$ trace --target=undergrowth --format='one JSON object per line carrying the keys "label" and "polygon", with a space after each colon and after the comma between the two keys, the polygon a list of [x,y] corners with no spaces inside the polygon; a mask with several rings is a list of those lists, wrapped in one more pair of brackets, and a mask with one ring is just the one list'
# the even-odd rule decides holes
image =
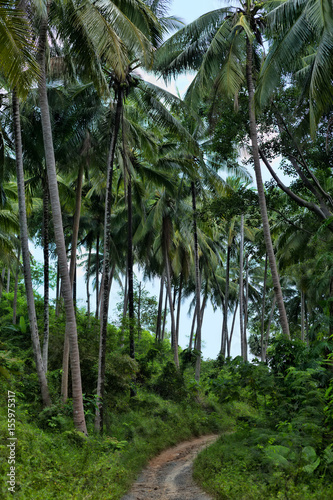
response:
{"label": "undergrowth", "polygon": [[194,477],[201,486],[219,500],[255,500],[260,497],[269,500],[320,500],[333,498],[333,487],[331,480],[333,469],[332,412],[333,407],[331,362],[325,345],[324,356],[318,356],[318,349],[314,348],[310,349],[302,343],[276,339],[269,353],[269,365],[259,363],[255,364],[245,363],[239,359],[231,360],[223,365],[216,377],[211,379],[211,387],[220,402],[231,400],[250,404],[252,408],[247,415],[238,416],[235,432],[222,435],[212,446],[198,455],[194,465]]}

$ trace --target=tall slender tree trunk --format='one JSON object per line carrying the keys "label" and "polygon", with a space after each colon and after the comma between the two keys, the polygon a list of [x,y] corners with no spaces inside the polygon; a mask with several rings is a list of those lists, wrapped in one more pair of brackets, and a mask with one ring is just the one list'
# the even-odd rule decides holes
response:
{"label": "tall slender tree trunk", "polygon": [[171,334],[173,342],[172,342],[174,354],[174,361],[177,369],[179,369],[178,346],[176,335],[176,326],[174,313],[173,302],[171,287],[171,283],[170,262],[167,247],[165,244],[165,251],[164,249],[165,257],[166,272],[167,284],[167,293],[169,300],[170,311],[171,319]]}
{"label": "tall slender tree trunk", "polygon": [[333,334],[333,277],[330,278],[329,291],[329,295],[330,299],[329,306],[329,336],[331,337]]}
{"label": "tall slender tree trunk", "polygon": [[134,330],[134,294],[133,271],[133,250],[132,227],[132,192],[131,175],[132,174],[128,173],[128,191],[127,195],[128,207],[128,296],[129,318],[129,350],[130,356],[133,360],[135,357]]}
{"label": "tall slender tree trunk", "polygon": [[128,307],[128,265],[126,264],[125,284],[124,291],[123,313],[122,316],[122,325],[121,332],[122,338],[124,338],[124,334],[125,328],[126,319]]}
{"label": "tall slender tree trunk", "polygon": [[164,306],[163,321],[161,336],[161,341],[164,341],[165,337],[166,318],[167,316],[167,303],[168,297],[167,288],[167,284],[166,286],[166,293]]}
{"label": "tall slender tree trunk", "polygon": [[[223,319],[222,328],[221,349],[220,354],[225,358],[226,347],[228,336],[228,319],[229,297],[230,275],[230,266],[231,248],[231,244],[228,244],[227,249],[226,271],[225,282],[224,307]],[[222,301],[222,296],[221,299]]]}
{"label": "tall slender tree trunk", "polygon": [[265,259],[264,277],[263,290],[262,308],[261,327],[261,360],[263,363],[265,359],[264,344],[264,337],[265,333],[264,329],[265,317],[266,294],[267,273],[268,261],[267,253],[266,252]]}
{"label": "tall slender tree trunk", "polygon": [[230,333],[230,337],[227,340],[227,356],[230,357],[231,355],[231,345],[234,329],[237,312],[238,306],[238,302],[237,300],[233,316],[232,324]]}
{"label": "tall slender tree trunk", "polygon": [[2,296],[5,279],[6,270],[5,266],[2,270],[1,274],[0,289],[0,297]]}
{"label": "tall slender tree trunk", "polygon": [[16,169],[18,193],[20,232],[20,237],[22,252],[24,278],[27,300],[28,312],[31,335],[33,349],[36,366],[37,374],[39,382],[43,404],[45,406],[51,405],[51,399],[49,394],[47,381],[43,363],[39,339],[37,322],[33,292],[30,263],[30,257],[28,241],[28,232],[26,211],[24,179],[22,148],[19,102],[14,89],[12,101],[15,143],[16,163]]}
{"label": "tall slender tree trunk", "polygon": [[158,308],[157,320],[156,329],[156,341],[160,341],[161,340],[162,314],[163,302],[164,282],[164,271],[163,271],[160,282],[160,290]]}
{"label": "tall slender tree trunk", "polygon": [[91,260],[91,256],[92,246],[90,242],[89,246],[88,255],[87,267],[86,282],[87,308],[87,312],[89,325],[90,327],[90,272]]}
{"label": "tall slender tree trunk", "polygon": [[9,293],[10,289],[10,279],[11,275],[10,271],[10,267],[8,267],[7,272],[7,276],[6,289],[6,293]]}
{"label": "tall slender tree trunk", "polygon": [[58,258],[57,261],[57,266],[56,285],[56,305],[55,316],[58,317],[59,317],[60,311],[60,287],[61,289],[60,282],[59,261]]}
{"label": "tall slender tree trunk", "polygon": [[191,327],[190,336],[189,345],[189,349],[192,350],[192,346],[193,342],[195,328],[197,317],[196,304],[195,306],[194,313],[193,315]]}
{"label": "tall slender tree trunk", "polygon": [[43,348],[43,362],[45,373],[47,373],[48,361],[49,330],[49,196],[47,182],[47,178],[43,178],[43,244],[44,266],[44,325]]}
{"label": "tall slender tree trunk", "polygon": [[197,230],[196,196],[195,184],[193,180],[191,183],[192,199],[193,221],[194,247],[195,273],[195,284],[196,306],[197,320],[196,343],[196,347],[198,351],[195,368],[195,380],[198,381],[200,380],[201,363],[201,322],[200,311],[201,313],[200,299],[201,285],[200,280],[199,257],[198,237]]}
{"label": "tall slender tree trunk", "polygon": [[99,233],[97,233],[96,242],[96,274],[95,281],[96,287],[95,285],[96,291],[96,309],[95,314],[96,320],[99,316],[99,298],[100,294],[99,285],[99,243],[100,239],[99,237]]}
{"label": "tall slender tree trunk", "polygon": [[138,297],[138,305],[137,320],[138,338],[140,341],[141,337],[141,303],[142,287],[142,283],[141,280],[139,284]]}
{"label": "tall slender tree trunk", "polygon": [[247,253],[245,261],[245,269],[246,273],[245,280],[245,290],[246,296],[245,295],[244,315],[244,333],[246,340],[247,338],[247,333],[248,313],[249,293],[249,257]]}
{"label": "tall slender tree trunk", "polygon": [[17,262],[17,266],[15,274],[14,296],[13,303],[13,325],[16,325],[17,319],[17,303],[18,285],[20,269],[20,261],[21,249],[20,245],[18,249]]}
{"label": "tall slender tree trunk", "polygon": [[104,232],[104,248],[103,271],[103,287],[101,291],[102,295],[101,304],[100,338],[98,370],[97,393],[97,404],[95,418],[95,430],[99,432],[103,432],[103,405],[105,378],[105,363],[109,301],[108,288],[108,284],[110,268],[110,244],[111,222],[111,210],[114,160],[117,140],[119,131],[123,104],[123,89],[118,89],[116,93],[116,110],[113,131],[110,145],[106,171],[107,171],[107,183],[105,199]]}
{"label": "tall slender tree trunk", "polygon": [[41,73],[38,85],[39,102],[41,113],[41,119],[47,171],[51,206],[52,210],[54,233],[59,263],[59,269],[61,277],[66,319],[66,327],[69,337],[71,357],[72,391],[74,424],[76,429],[87,434],[83,404],[82,385],[76,322],[69,274],[68,269],[61,210],[58,188],[52,133],[47,94],[45,54],[46,50],[46,39],[48,23],[48,18],[44,17],[41,21],[39,47],[39,56]]}
{"label": "tall slender tree trunk", "polygon": [[177,315],[176,322],[176,331],[177,343],[179,340],[179,334],[180,316],[181,308],[182,292],[183,278],[183,274],[181,271],[180,276],[180,278],[178,294]]}
{"label": "tall slender tree trunk", "polygon": [[243,264],[244,242],[244,216],[242,213],[241,217],[240,238],[240,255],[239,260],[240,258],[239,269],[239,294],[240,326],[241,348],[241,354],[244,360],[247,361],[247,345],[246,340],[244,334],[244,292],[243,269]]}
{"label": "tall slender tree trunk", "polygon": [[[83,161],[81,161],[77,178],[76,195],[75,210],[73,220],[73,224],[71,246],[70,269],[69,273],[70,277],[70,283],[72,288],[73,302],[75,311],[76,305],[76,263],[77,247],[79,228],[81,210],[82,190],[84,167]],[[64,342],[62,376],[62,399],[65,404],[68,397],[68,386],[69,364],[69,343],[68,332],[66,332]]]}
{"label": "tall slender tree trunk", "polygon": [[301,341],[304,342],[305,340],[305,294],[301,289]]}
{"label": "tall slender tree trunk", "polygon": [[274,295],[272,304],[271,309],[270,315],[267,327],[266,334],[264,350],[264,361],[266,361],[266,354],[268,345],[268,341],[270,332],[271,325],[274,313],[276,302],[276,296]]}
{"label": "tall slender tree trunk", "polygon": [[109,281],[108,292],[109,298],[110,296],[111,290],[114,276],[116,265],[117,264],[113,263],[110,273],[109,277]]}
{"label": "tall slender tree trunk", "polygon": [[250,135],[254,165],[258,194],[259,203],[263,227],[264,238],[272,276],[274,292],[276,296],[280,317],[280,322],[284,335],[290,339],[289,326],[282,293],[271,236],[270,231],[265,195],[261,172],[258,144],[256,119],[255,112],[254,90],[253,75],[252,45],[251,41],[247,38],[247,52],[246,69],[247,83],[249,98],[249,109]]}

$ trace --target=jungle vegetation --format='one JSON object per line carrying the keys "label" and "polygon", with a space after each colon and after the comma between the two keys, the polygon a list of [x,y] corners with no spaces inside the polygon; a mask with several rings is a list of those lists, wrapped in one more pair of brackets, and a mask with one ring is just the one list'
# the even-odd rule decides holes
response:
{"label": "jungle vegetation", "polygon": [[[217,498],[328,498],[333,497],[329,479],[332,469],[332,379],[333,292],[332,95],[333,6],[329,0],[240,1],[206,13],[188,25],[169,15],[169,0],[59,0],[36,2],[0,0],[0,369],[2,430],[0,469],[6,478],[7,390],[16,392],[17,451],[17,498],[120,498],[146,460],[164,447],[195,434],[228,431],[207,453],[198,458],[195,476]],[[221,316],[215,332],[221,344],[215,360],[202,360],[203,320],[208,302]],[[176,96],[158,84],[190,71],[195,75],[184,96]],[[187,346],[179,346],[180,317],[185,298],[191,298],[192,325]],[[110,293],[116,281],[122,288],[117,321],[109,323]],[[134,275],[138,266],[146,279],[161,283],[159,297],[150,296]],[[77,267],[85,269],[86,308],[77,306]],[[239,357],[230,357],[236,329],[240,333]],[[34,246],[43,249],[43,262],[38,264],[33,257]],[[263,183],[262,168],[270,173],[271,181]],[[50,300],[50,288],[56,290],[56,299]],[[10,495],[4,482],[1,493]]]}

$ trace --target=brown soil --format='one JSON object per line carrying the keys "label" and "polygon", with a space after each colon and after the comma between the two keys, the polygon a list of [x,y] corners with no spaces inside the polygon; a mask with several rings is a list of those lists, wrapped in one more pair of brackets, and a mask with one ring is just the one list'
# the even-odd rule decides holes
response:
{"label": "brown soil", "polygon": [[217,435],[208,435],[188,441],[182,443],[163,452],[159,455],[151,460],[148,466],[142,473],[128,494],[123,497],[122,500],[211,500],[211,497],[202,491],[194,482],[192,478],[192,469],[193,461],[198,452],[217,439]]}

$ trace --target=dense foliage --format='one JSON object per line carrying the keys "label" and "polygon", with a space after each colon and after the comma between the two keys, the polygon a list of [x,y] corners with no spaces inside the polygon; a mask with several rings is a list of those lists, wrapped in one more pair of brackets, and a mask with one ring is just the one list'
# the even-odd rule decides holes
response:
{"label": "dense foliage", "polygon": [[[0,370],[1,398],[16,393],[2,402],[2,431],[16,418],[18,440],[15,489],[22,498],[105,496],[110,481],[115,486],[109,497],[118,499],[148,457],[177,440],[211,430],[232,430],[199,459],[196,475],[219,498],[328,498],[333,495],[328,479],[332,470],[332,369],[333,302],[332,89],[333,12],[331,0],[240,1],[205,14],[186,26],[169,13],[169,0],[19,2],[15,0],[0,0]],[[215,328],[220,347],[216,361],[202,361],[202,346],[205,341],[205,312],[209,303],[220,313],[222,325]],[[152,83],[158,77],[168,81],[191,70],[195,77],[182,98]],[[192,323],[188,345],[180,347],[180,321],[185,299],[189,299]],[[85,278],[86,308],[78,308],[78,277],[82,268]],[[160,284],[159,297],[151,297],[144,288],[146,279]],[[110,304],[112,286],[117,281],[122,290],[118,304]],[[38,245],[44,251],[41,265],[30,254]],[[116,324],[109,324],[109,310],[117,308]],[[233,410],[241,412],[236,426],[229,415]],[[262,169],[268,170],[271,180],[264,185]],[[10,463],[1,457],[3,478]],[[134,279],[137,267],[144,274],[141,282]],[[57,296],[50,302],[50,288]],[[6,434],[0,446],[6,450]],[[259,360],[249,363],[250,354]]]}

